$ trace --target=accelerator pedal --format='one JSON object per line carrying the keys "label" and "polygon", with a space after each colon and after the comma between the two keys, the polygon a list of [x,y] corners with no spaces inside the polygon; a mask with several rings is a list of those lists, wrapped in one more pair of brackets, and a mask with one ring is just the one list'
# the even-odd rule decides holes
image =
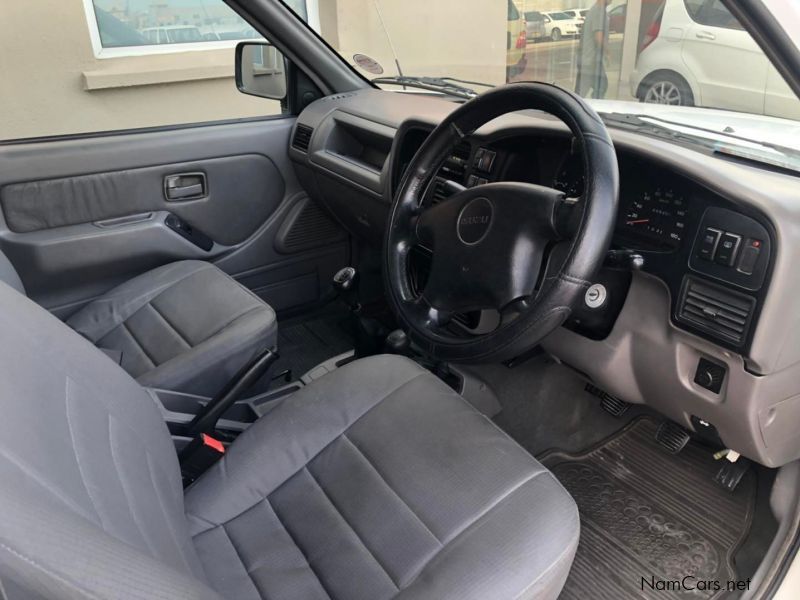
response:
{"label": "accelerator pedal", "polygon": [[725,449],[714,454],[714,458],[721,461],[722,465],[714,478],[714,482],[727,491],[733,493],[744,476],[750,468],[750,460],[740,456],[739,453],[729,449]]}

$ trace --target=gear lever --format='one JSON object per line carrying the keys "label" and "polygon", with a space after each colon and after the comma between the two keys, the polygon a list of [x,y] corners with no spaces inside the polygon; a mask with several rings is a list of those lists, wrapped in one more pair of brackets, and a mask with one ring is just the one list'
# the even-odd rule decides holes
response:
{"label": "gear lever", "polygon": [[344,267],[334,275],[332,285],[336,292],[345,304],[350,308],[351,312],[356,313],[360,311],[360,304],[358,301],[358,273],[354,267]]}
{"label": "gear lever", "polygon": [[385,329],[377,319],[364,315],[359,300],[358,289],[359,275],[354,267],[344,267],[334,275],[332,286],[339,297],[350,309],[354,333],[354,353],[356,358],[374,355],[382,351],[385,334]]}

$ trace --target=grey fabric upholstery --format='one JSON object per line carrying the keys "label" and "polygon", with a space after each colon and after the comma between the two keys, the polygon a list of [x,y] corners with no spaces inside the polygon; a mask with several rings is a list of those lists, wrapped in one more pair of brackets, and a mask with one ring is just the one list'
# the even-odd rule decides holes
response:
{"label": "grey fabric upholstery", "polygon": [[91,344],[70,330],[66,325],[5,284],[0,284],[0,376],[3,413],[0,429],[0,578],[45,599],[88,598],[182,599],[219,598],[206,584],[204,572],[190,537],[184,515],[183,494],[176,455],[160,411],[143,388]]}
{"label": "grey fabric upholstery", "polygon": [[7,285],[0,283],[0,379],[5,413],[0,426],[0,579],[18,597],[56,599],[148,599],[243,600],[384,599],[555,598],[565,580],[578,539],[578,518],[574,502],[548,471],[437,379],[403,357],[376,357],[348,365],[279,403],[230,447],[224,459],[183,494],[175,451],[160,412],[145,390],[95,346]]}
{"label": "grey fabric upholstery", "polygon": [[6,256],[0,251],[0,282],[5,283],[15,289],[15,290],[24,294],[25,290],[22,282],[16,270]]}
{"label": "grey fabric upholstery", "polygon": [[211,584],[227,599],[419,599],[556,598],[566,578],[577,545],[579,524],[575,502],[547,470],[437,378],[408,359],[392,356],[367,358],[340,369],[282,401],[238,439],[222,461],[189,489],[185,499],[190,531]]}
{"label": "grey fabric upholstery", "polygon": [[124,283],[88,305],[67,320],[67,324],[99,347],[113,354],[121,352],[121,366],[145,386],[212,396],[262,347],[275,347],[277,330],[274,311],[259,298],[213,265],[200,261],[180,261],[155,269]]}

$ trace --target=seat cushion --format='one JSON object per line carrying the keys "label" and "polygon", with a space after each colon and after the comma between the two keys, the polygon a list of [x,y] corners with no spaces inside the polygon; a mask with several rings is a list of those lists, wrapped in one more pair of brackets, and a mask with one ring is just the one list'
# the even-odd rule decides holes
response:
{"label": "seat cushion", "polygon": [[180,261],[152,270],[117,287],[85,307],[66,321],[72,328],[119,360],[123,368],[145,386],[212,396],[261,348],[275,345],[277,328],[274,311],[258,297],[213,265],[200,261]]}
{"label": "seat cushion", "polygon": [[406,358],[380,355],[355,362],[333,372],[276,404],[267,414],[242,435],[221,460],[189,489],[184,500],[191,534],[208,579],[223,597],[240,599],[380,599],[556,598],[566,578],[578,542],[579,522],[575,502],[547,470],[493,424],[437,378]]}

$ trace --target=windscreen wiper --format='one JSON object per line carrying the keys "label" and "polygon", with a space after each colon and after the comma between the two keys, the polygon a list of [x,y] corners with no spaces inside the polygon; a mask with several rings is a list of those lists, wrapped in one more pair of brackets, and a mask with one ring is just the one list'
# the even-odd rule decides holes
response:
{"label": "windscreen wiper", "polygon": [[720,131],[691,124],[674,121],[651,115],[646,115],[643,117],[650,121],[655,121],[669,125],[688,128],[703,132],[721,136],[736,140],[761,146],[780,152],[784,154],[796,156],[800,153],[797,149],[759,140],[755,140],[747,137],[735,134],[733,131]]}
{"label": "windscreen wiper", "polygon": [[[675,142],[704,147],[713,153],[739,157],[795,171],[800,171],[800,152],[792,148],[751,139],[728,132],[720,131],[652,116],[621,113],[610,113],[599,113],[604,122],[620,127],[626,127],[632,130]],[[765,148],[765,150],[750,149],[731,143],[726,146],[724,141],[675,130],[674,127],[681,127],[719,136]],[[770,154],[770,150],[783,156],[786,160],[780,160]],[[733,146],[742,149],[734,151]]]}
{"label": "windscreen wiper", "polygon": [[388,84],[405,86],[437,92],[467,99],[471,99],[477,96],[479,93],[471,88],[459,84],[464,83],[480,86],[494,87],[490,84],[470,81],[447,77],[392,76],[373,78],[371,82],[377,84]]}
{"label": "windscreen wiper", "polygon": [[662,138],[677,142],[689,143],[694,145],[698,145],[713,149],[717,142],[701,136],[696,136],[684,133],[667,126],[644,119],[643,116],[650,117],[645,115],[641,116],[636,114],[599,112],[599,114],[605,123],[621,127],[626,127],[635,131],[645,133]]}

